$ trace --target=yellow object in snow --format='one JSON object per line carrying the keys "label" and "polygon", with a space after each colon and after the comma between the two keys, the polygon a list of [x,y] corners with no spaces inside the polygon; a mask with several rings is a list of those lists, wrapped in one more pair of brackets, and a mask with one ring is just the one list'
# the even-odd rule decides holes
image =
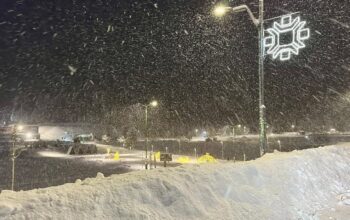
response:
{"label": "yellow object in snow", "polygon": [[216,159],[208,153],[206,153],[206,154],[198,158],[197,161],[199,163],[212,163],[216,162]]}
{"label": "yellow object in snow", "polygon": [[191,159],[187,156],[181,156],[183,157],[179,157],[177,160],[178,163],[185,164],[191,162]]}
{"label": "yellow object in snow", "polygon": [[113,160],[119,160],[120,159],[119,156],[119,152],[116,152],[114,155]]}
{"label": "yellow object in snow", "polygon": [[158,160],[159,162],[160,158],[160,151],[159,151],[155,153],[156,160]]}

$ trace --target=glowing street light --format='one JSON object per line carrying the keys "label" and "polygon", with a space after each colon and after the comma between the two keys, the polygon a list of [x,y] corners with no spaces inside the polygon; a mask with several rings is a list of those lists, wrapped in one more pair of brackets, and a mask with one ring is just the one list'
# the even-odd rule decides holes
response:
{"label": "glowing street light", "polygon": [[[146,140],[145,147],[145,157],[147,160],[148,142],[148,107],[156,107],[158,106],[158,102],[155,100],[154,100],[149,103],[150,104],[144,105],[145,109],[145,136]],[[147,168],[147,162],[145,166],[146,170]]]}
{"label": "glowing street light", "polygon": [[256,27],[257,26],[259,25],[259,19],[256,19],[253,14],[249,7],[246,5],[241,5],[236,7],[232,7],[220,5],[214,8],[214,15],[218,17],[222,17],[224,15],[228,12],[230,11],[233,13],[237,13],[245,11],[249,14],[250,18]]}
{"label": "glowing street light", "polygon": [[226,7],[222,5],[218,5],[220,6],[216,6],[213,12],[214,15],[218,17],[222,17],[230,8],[231,7]]}
{"label": "glowing street light", "polygon": [[246,10],[250,18],[254,24],[258,28],[259,38],[258,37],[259,44],[259,69],[258,73],[259,77],[259,134],[260,152],[260,156],[267,152],[267,147],[266,126],[266,122],[264,98],[264,78],[263,65],[264,55],[263,38],[264,40],[263,15],[264,13],[263,8],[264,0],[259,0],[259,17],[255,18],[253,14],[247,5],[242,5],[235,7],[226,7],[222,9],[223,6],[218,6],[214,11],[214,15],[223,15],[226,11],[230,11],[234,13],[238,13]]}
{"label": "glowing street light", "polygon": [[159,106],[158,105],[158,102],[155,100],[151,102],[150,105],[150,106],[155,107]]}
{"label": "glowing street light", "polygon": [[[258,72],[259,78],[259,136],[260,154],[261,156],[268,151],[266,132],[266,110],[264,92],[264,55],[265,49],[268,49],[267,54],[272,55],[273,59],[279,58],[282,61],[289,60],[292,54],[298,55],[300,49],[306,47],[303,41],[309,38],[310,32],[308,28],[305,28],[305,22],[301,22],[299,17],[292,20],[291,15],[282,16],[280,22],[275,22],[272,28],[266,29],[270,36],[264,38],[264,0],[259,0],[259,18],[255,17],[250,9],[247,5],[242,5],[235,7],[229,7],[220,5],[215,8],[213,12],[215,16],[222,17],[227,12],[236,13],[246,11],[254,25],[257,27],[259,36],[258,38],[259,46],[259,68]],[[293,38],[292,42],[285,44],[281,44],[281,36],[288,32],[292,33]]]}

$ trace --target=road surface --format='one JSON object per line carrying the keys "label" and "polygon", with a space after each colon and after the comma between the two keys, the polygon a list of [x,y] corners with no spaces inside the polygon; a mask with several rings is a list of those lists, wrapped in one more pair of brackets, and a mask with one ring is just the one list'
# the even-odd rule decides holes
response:
{"label": "road surface", "polygon": [[[15,190],[26,190],[51,186],[60,185],[65,183],[74,182],[78,179],[83,179],[92,177],[96,177],[98,172],[102,173],[106,176],[117,174],[125,173],[137,170],[145,170],[145,163],[143,151],[131,151],[123,148],[111,147],[107,145],[98,145],[99,150],[98,154],[92,155],[68,155],[53,148],[30,149],[23,151],[15,161]],[[11,189],[12,179],[12,161],[10,156],[11,152],[11,143],[0,143],[0,190],[6,190]],[[120,160],[114,160],[113,155],[117,150],[120,154]],[[111,153],[107,156],[107,148],[110,148]],[[179,164],[173,163],[169,166],[174,166]],[[162,166],[159,162],[157,166]]]}

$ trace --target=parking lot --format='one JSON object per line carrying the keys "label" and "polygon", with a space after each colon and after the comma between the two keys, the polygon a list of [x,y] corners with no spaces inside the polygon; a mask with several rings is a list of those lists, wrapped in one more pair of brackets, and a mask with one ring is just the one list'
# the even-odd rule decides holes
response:
{"label": "parking lot", "polygon": [[[86,155],[69,155],[52,147],[42,148],[29,148],[23,151],[15,160],[15,173],[14,190],[27,190],[37,188],[60,185],[66,183],[74,182],[78,179],[83,179],[92,177],[96,177],[98,172],[102,173],[106,176],[114,174],[120,174],[138,170],[145,170],[145,165],[143,152],[139,151],[130,151],[122,148],[103,146],[99,146],[98,154]],[[0,190],[10,190],[12,182],[12,174],[11,143],[0,143]],[[115,160],[113,154],[117,150],[119,154],[119,160]],[[107,148],[110,148],[111,153],[107,155]]]}

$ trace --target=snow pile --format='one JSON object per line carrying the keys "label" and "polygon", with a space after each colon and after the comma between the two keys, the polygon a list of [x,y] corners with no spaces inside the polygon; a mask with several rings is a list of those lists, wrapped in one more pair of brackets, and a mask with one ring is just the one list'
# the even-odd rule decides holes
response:
{"label": "snow pile", "polygon": [[251,162],[196,165],[189,165],[173,168],[161,168],[153,170],[136,172],[120,175],[115,175],[105,178],[101,174],[99,177],[61,186],[22,192],[15,192],[5,191],[0,194],[0,219],[148,219],[276,219],[315,219],[318,211],[326,207],[329,200],[336,197],[350,188],[350,147],[342,146],[336,147],[332,146],[323,148],[287,153],[276,153],[267,155],[260,159]]}

